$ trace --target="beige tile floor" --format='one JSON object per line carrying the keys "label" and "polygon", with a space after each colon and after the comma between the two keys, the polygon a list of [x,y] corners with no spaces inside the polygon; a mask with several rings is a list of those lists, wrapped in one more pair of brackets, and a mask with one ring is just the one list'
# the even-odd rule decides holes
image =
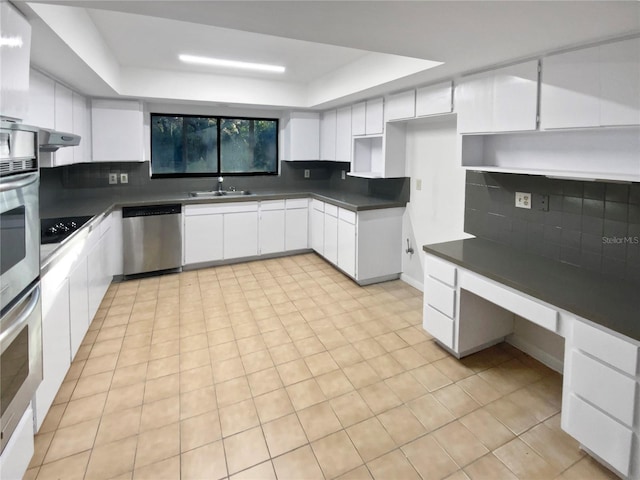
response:
{"label": "beige tile floor", "polygon": [[347,479],[545,479],[582,480],[614,477],[579,450],[577,444],[560,430],[561,376],[504,343],[459,361],[447,354],[421,328],[422,293],[399,281],[360,288],[317,256],[309,254],[123,282],[111,286],[36,439],[36,451],[25,478],[38,479],[292,479],[338,478]]}

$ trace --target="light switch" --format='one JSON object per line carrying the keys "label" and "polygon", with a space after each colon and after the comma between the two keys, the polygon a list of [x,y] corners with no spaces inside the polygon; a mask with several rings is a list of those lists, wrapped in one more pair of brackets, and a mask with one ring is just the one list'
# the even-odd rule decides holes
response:
{"label": "light switch", "polygon": [[420,179],[416,179],[415,186],[416,184],[416,190],[420,191],[422,187],[422,180]]}

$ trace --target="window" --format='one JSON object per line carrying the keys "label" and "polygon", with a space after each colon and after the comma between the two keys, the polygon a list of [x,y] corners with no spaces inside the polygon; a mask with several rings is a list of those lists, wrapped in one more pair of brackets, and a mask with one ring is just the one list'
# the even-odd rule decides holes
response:
{"label": "window", "polygon": [[214,117],[205,116],[159,114],[151,113],[151,163],[152,177],[172,177],[238,175],[277,174],[278,160],[278,119]]}

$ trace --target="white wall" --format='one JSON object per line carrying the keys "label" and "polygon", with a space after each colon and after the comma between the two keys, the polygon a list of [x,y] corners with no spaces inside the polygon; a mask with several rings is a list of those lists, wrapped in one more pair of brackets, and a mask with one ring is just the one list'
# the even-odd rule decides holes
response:
{"label": "white wall", "polygon": [[511,344],[555,370],[562,373],[563,369],[564,351],[564,338],[533,323],[514,314],[514,333],[507,338],[507,342]]}
{"label": "white wall", "polygon": [[[470,237],[464,231],[464,214],[465,172],[460,166],[458,136],[456,132],[456,114],[451,114],[408,122],[406,133],[406,175],[411,177],[411,197],[406,209],[403,221],[403,247],[406,248],[406,239],[409,238],[415,254],[403,253],[403,270],[402,279],[416,287],[422,289],[423,279],[423,245]],[[421,180],[422,184],[420,191],[416,187],[417,180]]]}

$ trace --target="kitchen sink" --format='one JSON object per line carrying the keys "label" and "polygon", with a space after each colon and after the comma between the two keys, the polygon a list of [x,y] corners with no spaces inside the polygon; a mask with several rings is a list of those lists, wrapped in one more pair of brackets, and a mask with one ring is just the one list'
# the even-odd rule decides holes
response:
{"label": "kitchen sink", "polygon": [[252,192],[243,190],[231,191],[223,190],[221,191],[215,190],[211,191],[200,191],[188,192],[191,197],[203,198],[216,197],[232,197],[241,196],[254,195]]}

